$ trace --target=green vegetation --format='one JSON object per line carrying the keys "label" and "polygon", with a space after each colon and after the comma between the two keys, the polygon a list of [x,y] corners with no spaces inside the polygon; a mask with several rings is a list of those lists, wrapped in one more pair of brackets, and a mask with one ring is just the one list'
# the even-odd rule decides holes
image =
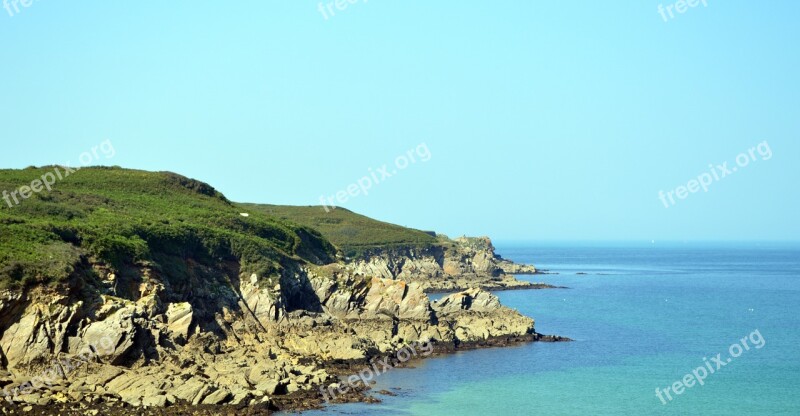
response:
{"label": "green vegetation", "polygon": [[[118,269],[133,265],[148,265],[168,278],[179,280],[187,274],[190,261],[208,265],[231,261],[238,262],[243,273],[257,273],[264,276],[276,276],[287,260],[324,264],[333,261],[335,254],[334,246],[312,228],[273,218],[258,211],[249,212],[249,218],[239,214],[244,212],[209,185],[168,172],[150,172],[113,168],[84,168],[57,182],[51,191],[42,191],[11,207],[0,199],[0,288],[16,288],[28,284],[59,282],[67,278],[88,259]],[[18,170],[0,170],[0,191],[13,191],[54,170],[53,166]]]}
{"label": "green vegetation", "polygon": [[[55,183],[51,191],[44,190],[31,196],[10,207],[0,198],[0,288],[18,288],[24,285],[61,282],[92,263],[101,263],[124,274],[137,266],[147,266],[175,284],[185,281],[189,273],[201,273],[194,263],[218,270],[234,265],[239,273],[257,273],[269,281],[277,277],[288,260],[323,265],[334,261],[337,247],[348,257],[356,257],[372,249],[402,247],[424,248],[443,243],[430,233],[377,221],[342,208],[326,212],[322,207],[299,207],[232,203],[208,184],[167,172],[148,172],[118,168],[99,167],[82,169]],[[12,192],[55,170],[54,166],[40,168],[32,167],[21,170],[0,170],[0,191]]]}
{"label": "green vegetation", "polygon": [[371,249],[393,247],[428,247],[437,243],[437,238],[428,233],[375,220],[342,208],[337,208],[327,213],[321,206],[287,206],[248,204],[237,204],[244,210],[251,212],[257,212],[312,228],[317,230],[326,238],[342,250],[346,256],[353,257],[358,256]]}

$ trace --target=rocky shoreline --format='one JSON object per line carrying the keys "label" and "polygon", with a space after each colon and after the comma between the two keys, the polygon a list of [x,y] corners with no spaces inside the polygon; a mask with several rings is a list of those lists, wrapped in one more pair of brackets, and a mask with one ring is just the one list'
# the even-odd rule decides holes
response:
{"label": "rocky shoreline", "polygon": [[[564,338],[535,333],[533,319],[501,305],[498,298],[486,290],[554,288],[545,284],[518,281],[504,270],[536,272],[532,266],[516,267],[495,255],[490,240],[461,238],[442,251],[388,251],[358,260],[321,265],[286,263],[280,278],[238,275],[236,264],[198,267],[187,283],[177,285],[146,264],[122,271],[84,259],[84,268],[66,283],[53,287],[41,286],[0,293],[0,387],[5,398],[0,407],[3,414],[143,414],[147,415],[208,414],[256,415],[278,410],[300,410],[318,408],[326,403],[319,387],[341,384],[340,377],[374,359],[413,343],[430,343],[434,354],[539,341],[568,341]],[[339,393],[332,402],[375,401],[365,384]],[[462,289],[432,303],[425,292]]]}
{"label": "rocky shoreline", "polygon": [[[396,351],[397,359],[427,351],[431,353],[558,339],[537,334],[533,319],[503,305],[489,290],[551,287],[545,284],[518,281],[513,274],[538,274],[534,266],[518,265],[497,255],[489,238],[448,237],[377,221],[348,211],[325,215],[315,207],[281,207],[233,203],[210,185],[172,173],[86,167],[81,181],[64,182],[57,193],[28,201],[25,209],[3,210],[0,225],[5,236],[0,252],[0,412],[9,414],[264,414],[275,409],[302,409],[320,406],[322,400],[376,400],[362,391],[368,387],[368,370],[360,371],[363,387],[342,384],[342,370]],[[11,188],[27,183],[47,169],[4,170],[1,180]],[[433,303],[426,291],[452,291]]]}
{"label": "rocky shoreline", "polygon": [[443,235],[437,235],[439,245],[423,248],[397,248],[368,252],[362,257],[348,263],[352,272],[362,274],[417,283],[427,293],[449,293],[476,287],[491,291],[523,289],[539,289],[562,288],[541,282],[529,282],[517,279],[513,275],[533,275],[548,274],[548,272],[538,270],[532,265],[517,264],[498,255],[489,237],[460,237],[452,240]]}
{"label": "rocky shoreline", "polygon": [[[369,386],[361,385],[327,403],[319,393],[320,385],[308,390],[302,390],[281,396],[277,396],[265,403],[232,405],[228,404],[215,405],[203,404],[197,405],[184,401],[179,401],[169,407],[133,406],[123,401],[115,401],[111,402],[99,400],[46,404],[13,404],[0,400],[0,412],[11,415],[20,414],[77,416],[82,415],[161,415],[165,416],[182,415],[222,415],[241,416],[269,415],[279,411],[299,411],[322,409],[331,404],[356,403],[378,403],[382,401],[368,394],[373,389]],[[462,351],[489,348],[500,348],[530,342],[570,342],[570,338],[533,333],[520,336],[501,336],[478,341],[467,342],[456,345],[436,345],[431,356],[440,356]],[[356,373],[367,366],[374,357],[363,359],[325,363],[326,369],[330,374],[337,376],[345,376]],[[393,368],[413,368],[414,364],[426,358],[415,358],[405,363],[400,363]],[[391,391],[376,394],[395,395]]]}
{"label": "rocky shoreline", "polygon": [[[487,285],[477,286],[479,289],[492,292],[510,291],[517,290],[533,290],[556,289],[569,289],[569,287],[553,285],[541,282],[528,282],[520,281],[522,284],[507,286],[497,286]],[[449,294],[470,289],[468,288],[457,288],[455,289],[428,289],[423,292],[429,294]]]}

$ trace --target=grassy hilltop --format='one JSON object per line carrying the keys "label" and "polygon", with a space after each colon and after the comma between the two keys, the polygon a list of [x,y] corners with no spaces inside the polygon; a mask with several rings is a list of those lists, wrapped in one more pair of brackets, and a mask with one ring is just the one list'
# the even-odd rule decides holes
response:
{"label": "grassy hilltop", "polygon": [[348,256],[355,256],[368,249],[394,247],[400,246],[427,247],[437,242],[437,238],[426,232],[378,221],[342,208],[337,208],[326,212],[322,206],[288,206],[249,204],[239,204],[243,210],[262,213],[270,216],[289,221],[318,230],[322,235],[338,247]]}
{"label": "grassy hilltop", "polygon": [[[52,190],[33,193],[27,200],[15,195],[19,202],[0,200],[0,288],[18,288],[25,284],[60,282],[85,267],[88,262],[105,264],[116,269],[134,265],[148,266],[170,279],[180,279],[188,274],[192,263],[211,266],[230,261],[238,263],[245,272],[275,277],[287,260],[320,264],[334,261],[338,251],[351,258],[374,248],[407,247],[427,247],[441,242],[429,233],[375,220],[342,208],[326,212],[322,207],[312,206],[304,207],[233,203],[210,185],[169,172],[151,172],[109,167],[82,168],[52,185]],[[0,170],[0,191],[11,193],[54,171],[55,166],[17,170]]]}
{"label": "grassy hilltop", "polygon": [[[17,288],[24,284],[57,282],[80,270],[89,260],[116,268],[133,264],[146,265],[173,279],[180,279],[193,263],[210,265],[228,261],[239,262],[242,271],[275,276],[286,260],[326,263],[335,259],[336,248],[314,229],[255,212],[246,217],[239,214],[243,212],[210,185],[172,173],[97,167],[82,169],[55,183],[50,191],[44,190],[11,206],[0,199],[0,288]],[[55,170],[53,166],[18,170],[0,170],[0,191],[14,191]]]}

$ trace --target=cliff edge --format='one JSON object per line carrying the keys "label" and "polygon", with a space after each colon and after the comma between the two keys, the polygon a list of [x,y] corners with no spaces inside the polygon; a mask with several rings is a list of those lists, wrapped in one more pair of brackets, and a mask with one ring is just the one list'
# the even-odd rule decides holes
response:
{"label": "cliff edge", "polygon": [[[305,409],[322,404],[321,388],[339,384],[342,370],[412,345],[426,344],[439,351],[540,340],[558,340],[535,333],[534,320],[501,305],[497,297],[482,289],[521,285],[507,274],[511,264],[497,257],[489,239],[452,239],[395,226],[389,230],[363,218],[362,236],[343,230],[354,246],[330,241],[324,231],[242,204],[232,203],[208,184],[166,172],[157,173],[114,168],[84,168],[49,192],[37,194],[15,207],[0,206],[0,386],[4,400],[0,404],[4,413],[69,414],[142,414],[143,408],[160,409],[157,414],[216,414],[230,408],[250,415],[277,409]],[[0,189],[14,189],[47,173],[51,167],[0,171]],[[461,290],[432,304],[425,290]],[[364,399],[356,388],[340,400]]]}

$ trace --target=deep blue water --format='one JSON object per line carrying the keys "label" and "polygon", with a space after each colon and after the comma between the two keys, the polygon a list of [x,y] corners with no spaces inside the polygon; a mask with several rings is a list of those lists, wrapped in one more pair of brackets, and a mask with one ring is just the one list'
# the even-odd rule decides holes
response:
{"label": "deep blue water", "polygon": [[[339,405],[309,414],[394,415],[589,415],[778,414],[800,416],[800,246],[787,244],[606,244],[498,245],[498,252],[508,259],[531,264],[560,274],[520,277],[566,286],[571,289],[497,292],[504,304],[535,318],[537,332],[569,336],[575,343],[535,343],[515,347],[479,350],[428,359],[411,369],[395,369],[380,376],[374,390],[396,389],[397,397],[378,396],[384,403]],[[747,336],[749,349],[706,377],[703,385],[695,384],[678,395],[671,391],[672,401],[663,402],[654,394],[657,387],[665,389],[721,352],[723,360],[730,358],[729,347]]]}

